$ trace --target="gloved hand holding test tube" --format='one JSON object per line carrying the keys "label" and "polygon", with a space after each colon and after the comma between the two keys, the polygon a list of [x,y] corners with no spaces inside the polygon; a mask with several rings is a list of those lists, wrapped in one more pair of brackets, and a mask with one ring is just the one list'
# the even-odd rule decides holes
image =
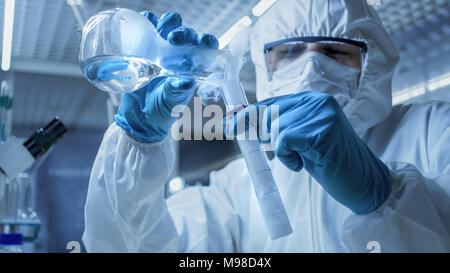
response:
{"label": "gloved hand holding test tube", "polygon": [[[271,239],[275,239],[289,235],[292,231],[289,219],[286,213],[284,206],[271,170],[267,156],[263,149],[259,140],[244,139],[238,139],[238,144],[246,162],[247,167],[253,182],[255,193],[260,207],[261,213]],[[228,64],[228,68],[225,75],[222,95],[228,111],[235,111],[235,106],[241,106],[242,110],[249,104],[239,79],[238,60],[238,56],[229,55]],[[248,135],[256,135],[256,132],[251,132],[251,130],[256,130],[253,126],[246,129],[250,131]]]}
{"label": "gloved hand holding test tube", "polygon": [[[80,62],[82,66],[84,76],[93,84],[100,89],[108,92],[121,93],[133,92],[145,86],[156,77],[174,75],[192,77],[201,83],[208,80],[208,76],[213,73],[224,75],[220,82],[222,89],[222,95],[229,111],[235,106],[247,106],[248,102],[239,80],[238,58],[225,51],[216,49],[190,45],[176,46],[161,37],[153,24],[142,15],[134,11],[126,9],[116,9],[102,12],[90,18],[83,29],[83,33],[80,51]],[[280,238],[291,233],[292,229],[270,168],[269,162],[259,140],[238,140],[241,151],[244,156],[254,187],[260,209],[271,239]]]}

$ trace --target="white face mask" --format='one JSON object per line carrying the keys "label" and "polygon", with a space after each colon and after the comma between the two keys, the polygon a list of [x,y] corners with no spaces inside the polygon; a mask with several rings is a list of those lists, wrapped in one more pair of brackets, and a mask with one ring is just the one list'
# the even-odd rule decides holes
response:
{"label": "white face mask", "polygon": [[318,52],[308,52],[293,62],[278,70],[273,73],[272,78],[267,87],[268,91],[271,96],[277,96],[296,93],[303,91],[321,91],[331,95],[336,98],[340,105],[345,110],[346,106],[354,96],[357,89],[359,70],[346,65],[341,64],[330,58]]}

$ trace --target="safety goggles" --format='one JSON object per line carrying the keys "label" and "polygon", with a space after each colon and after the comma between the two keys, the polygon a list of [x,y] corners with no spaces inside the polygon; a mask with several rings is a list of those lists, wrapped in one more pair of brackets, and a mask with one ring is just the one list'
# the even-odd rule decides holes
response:
{"label": "safety goggles", "polygon": [[296,38],[290,38],[281,40],[266,44],[264,48],[265,63],[268,77],[271,81],[273,73],[298,59],[307,51],[315,51],[325,55],[344,65],[355,66],[355,62],[360,62],[358,67],[362,67],[364,58],[367,51],[367,46],[364,42],[341,38],[325,37],[300,37]]}

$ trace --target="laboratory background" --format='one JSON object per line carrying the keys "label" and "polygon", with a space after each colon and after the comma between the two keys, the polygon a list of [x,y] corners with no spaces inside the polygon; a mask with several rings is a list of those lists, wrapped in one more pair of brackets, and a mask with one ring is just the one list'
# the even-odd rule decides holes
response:
{"label": "laboratory background", "polygon": [[[183,25],[191,27],[199,33],[210,33],[219,38],[220,48],[225,48],[231,40],[243,38],[235,35],[240,27],[252,25],[275,1],[271,0],[224,0],[220,1],[194,0],[189,1],[179,0],[165,1],[159,0],[0,0],[0,12],[1,64],[0,79],[2,86],[0,113],[2,144],[11,134],[24,141],[37,130],[44,127],[56,117],[67,129],[53,146],[37,161],[38,165],[16,179],[24,185],[28,185],[19,198],[25,212],[33,220],[32,229],[35,234],[28,239],[26,252],[60,252],[85,251],[81,238],[84,227],[84,208],[91,169],[105,130],[112,121],[119,105],[118,97],[97,89],[83,77],[78,59],[82,27],[88,18],[98,12],[117,7],[129,8],[138,11],[150,10],[158,16],[170,11],[178,12],[183,19]],[[393,104],[438,100],[450,102],[450,0],[373,0],[367,2],[374,6],[400,52],[401,58],[393,80]],[[176,166],[167,185],[166,196],[171,195],[184,188],[207,185],[210,171],[220,169],[232,160],[240,156],[238,145],[233,141],[183,140],[176,142],[177,158]],[[256,101],[255,71],[252,63],[245,63],[240,72],[240,77],[250,103]]]}

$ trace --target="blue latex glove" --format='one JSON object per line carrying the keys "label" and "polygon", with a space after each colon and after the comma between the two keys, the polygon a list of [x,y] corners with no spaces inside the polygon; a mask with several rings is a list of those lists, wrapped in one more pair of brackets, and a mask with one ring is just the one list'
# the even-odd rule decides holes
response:
{"label": "blue latex glove", "polygon": [[[275,105],[279,107],[279,135],[274,148],[275,154],[283,164],[293,171],[299,171],[303,168],[322,185],[325,190],[336,200],[350,209],[357,214],[367,214],[379,207],[389,196],[391,188],[391,178],[388,168],[370,150],[355,132],[336,100],[331,96],[321,92],[310,91],[289,95],[270,98],[254,104],[256,111],[260,110],[260,105],[266,105],[267,109],[264,114],[270,117],[271,110]],[[234,133],[238,127],[238,122],[249,122],[245,118],[245,112],[239,113],[234,118]],[[267,127],[270,133],[274,121],[268,120]],[[259,112],[254,116],[259,117]]]}
{"label": "blue latex glove", "polygon": [[[115,116],[117,125],[141,142],[155,142],[163,140],[167,135],[170,128],[177,118],[171,116],[172,109],[177,105],[184,105],[188,104],[194,94],[195,82],[194,78],[183,76],[178,77],[158,77],[154,79],[146,86],[132,93],[126,93],[122,95],[122,102],[117,115]],[[160,35],[174,45],[193,45],[203,48],[218,48],[218,41],[212,34],[203,34],[198,36],[194,30],[181,25],[181,18],[179,14],[172,12],[167,13],[162,16],[159,21],[153,13],[147,11],[142,13],[148,19],[156,26]],[[99,74],[107,80],[107,70],[112,71],[120,70],[121,63],[110,64]],[[185,56],[185,61],[178,63],[179,66],[189,65],[189,56]]]}

